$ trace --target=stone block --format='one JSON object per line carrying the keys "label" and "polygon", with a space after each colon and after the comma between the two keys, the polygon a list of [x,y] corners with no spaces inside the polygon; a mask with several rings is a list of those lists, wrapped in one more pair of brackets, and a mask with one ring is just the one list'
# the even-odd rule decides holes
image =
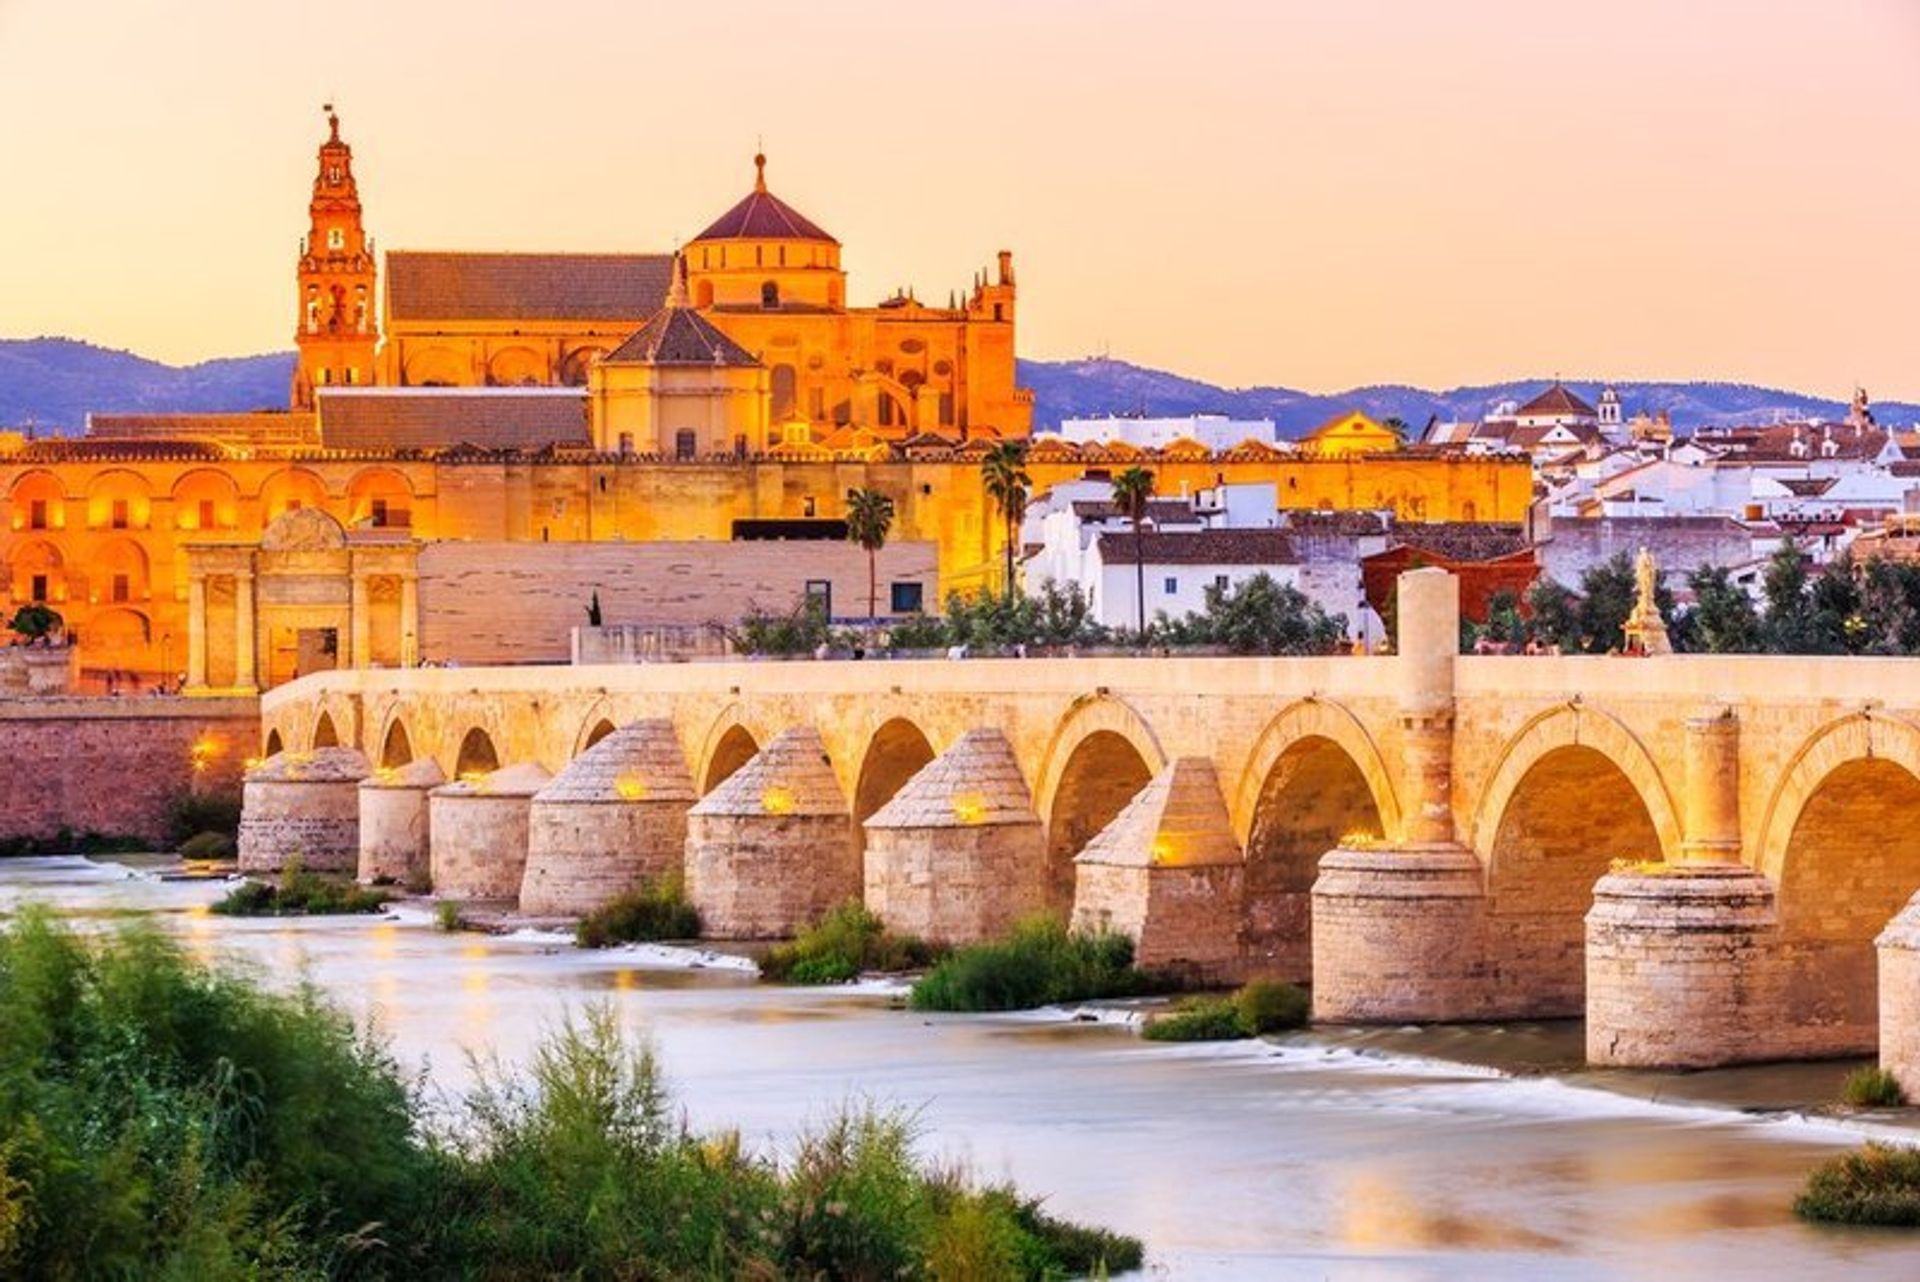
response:
{"label": "stone block", "polygon": [[529,814],[534,796],[552,777],[538,764],[526,763],[507,767],[475,780],[456,780],[431,791],[429,805],[430,870],[434,895],[443,899],[517,902],[527,859]]}
{"label": "stone block", "polygon": [[276,754],[247,772],[243,784],[243,808],[238,837],[239,868],[245,873],[276,872],[296,856],[303,867],[317,872],[356,873],[359,856],[359,784],[372,770],[365,756],[353,748],[333,747]]}
{"label": "stone block", "polygon": [[1481,863],[1471,852],[1454,844],[1364,850],[1336,849],[1322,858],[1312,894],[1313,1009],[1316,1022],[1379,1023],[1467,1021],[1492,1017],[1485,888]]}
{"label": "stone block", "polygon": [[430,874],[430,793],[447,781],[435,760],[424,757],[399,768],[379,768],[359,785],[360,842],[357,879],[364,883],[385,881],[404,886],[427,879]]}

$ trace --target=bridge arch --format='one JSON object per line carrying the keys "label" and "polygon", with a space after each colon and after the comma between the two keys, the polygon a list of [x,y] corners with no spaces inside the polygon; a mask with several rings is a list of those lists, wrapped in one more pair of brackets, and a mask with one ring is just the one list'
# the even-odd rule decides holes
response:
{"label": "bridge arch", "polygon": [[619,726],[611,701],[602,695],[593,705],[582,719],[569,756],[570,760],[579,756],[613,733]]}
{"label": "bridge arch", "polygon": [[414,759],[414,751],[410,734],[403,719],[395,714],[388,723],[382,739],[377,765],[383,769],[394,769],[410,764]]}
{"label": "bridge arch", "polygon": [[1347,709],[1313,699],[1289,706],[1270,723],[1251,754],[1235,799],[1236,833],[1242,835],[1246,862],[1242,932],[1251,963],[1259,972],[1299,981],[1311,978],[1311,891],[1322,855],[1344,842],[1376,840],[1399,831],[1398,809],[1385,765],[1370,737]]}
{"label": "bridge arch", "polygon": [[1819,996],[1833,1052],[1868,1049],[1876,1043],[1878,1015],[1878,976],[1873,940],[1920,886],[1920,832],[1910,820],[1920,808],[1920,728],[1899,718],[1866,711],[1823,726],[1794,754],[1770,803],[1762,831],[1761,869],[1775,881],[1781,934],[1794,959],[1796,987]]}
{"label": "bridge arch", "polygon": [[453,778],[460,779],[493,772],[502,766],[493,736],[485,727],[475,726],[466,731],[460,741],[454,763]]}
{"label": "bridge arch", "polygon": [[710,725],[700,749],[696,779],[700,795],[705,796],[753,757],[770,736],[763,727],[750,723],[741,704],[733,703],[722,710]]}
{"label": "bridge arch", "polygon": [[284,751],[284,744],[279,728],[270,729],[263,744],[263,755],[269,757],[277,755]]}
{"label": "bridge arch", "polygon": [[887,803],[917,773],[931,763],[936,754],[929,736],[913,721],[903,716],[892,716],[880,723],[868,737],[859,765],[852,794],[853,801],[852,816],[855,848],[865,850],[864,822]]}
{"label": "bridge arch", "polygon": [[1167,763],[1168,757],[1147,721],[1126,701],[1105,693],[1078,698],[1052,734],[1043,758],[1034,805],[1047,828],[1049,903],[1064,911],[1072,902],[1075,879],[1073,859]]}
{"label": "bridge arch", "polygon": [[1495,976],[1494,1002],[1502,1014],[1537,1017],[1578,1016],[1585,1008],[1585,918],[1592,904],[1594,886],[1616,860],[1659,864],[1678,848],[1679,828],[1672,802],[1656,765],[1632,734],[1607,714],[1565,704],[1533,719],[1509,744],[1494,774],[1475,826],[1475,848],[1485,863],[1488,894],[1489,953]]}
{"label": "bridge arch", "polygon": [[340,746],[341,742],[337,727],[330,713],[323,709],[316,718],[310,740],[311,747],[315,749]]}

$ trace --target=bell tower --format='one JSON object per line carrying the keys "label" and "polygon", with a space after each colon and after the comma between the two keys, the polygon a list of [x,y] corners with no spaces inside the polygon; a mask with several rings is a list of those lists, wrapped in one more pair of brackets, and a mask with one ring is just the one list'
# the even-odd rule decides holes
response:
{"label": "bell tower", "polygon": [[330,102],[325,108],[330,135],[318,150],[318,167],[310,205],[310,227],[301,247],[298,268],[297,360],[291,395],[293,409],[311,409],[317,388],[372,384],[379,327],[375,310],[376,269],[373,244],[363,228],[361,206],[351,166],[351,149],[341,138],[338,118]]}

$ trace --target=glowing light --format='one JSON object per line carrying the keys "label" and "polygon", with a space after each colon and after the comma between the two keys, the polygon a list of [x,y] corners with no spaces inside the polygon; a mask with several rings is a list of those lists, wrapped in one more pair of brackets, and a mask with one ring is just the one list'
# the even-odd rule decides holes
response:
{"label": "glowing light", "polygon": [[1339,848],[1364,851],[1378,847],[1382,839],[1380,834],[1366,830],[1352,830],[1342,835],[1339,842]]}
{"label": "glowing light", "polygon": [[257,768],[263,764],[263,758],[255,756],[251,756],[243,759],[243,769],[250,772]]}
{"label": "glowing light", "polygon": [[1151,846],[1150,853],[1151,862],[1157,864],[1164,864],[1172,861],[1176,853],[1173,844],[1164,834],[1156,837]]}
{"label": "glowing light", "polygon": [[615,778],[614,787],[617,796],[623,801],[636,801],[644,798],[647,790],[644,781],[633,773],[623,773]]}
{"label": "glowing light", "polygon": [[952,799],[951,803],[953,814],[960,823],[971,825],[983,822],[987,809],[987,801],[983,794],[971,793],[956,794]]}
{"label": "glowing light", "polygon": [[783,815],[791,813],[795,806],[795,797],[789,788],[776,785],[764,790],[761,797],[761,803],[765,813],[773,815]]}

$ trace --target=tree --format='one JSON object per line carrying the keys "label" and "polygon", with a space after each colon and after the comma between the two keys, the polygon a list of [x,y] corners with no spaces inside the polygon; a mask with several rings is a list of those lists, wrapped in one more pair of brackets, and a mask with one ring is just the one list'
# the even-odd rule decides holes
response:
{"label": "tree", "polygon": [[1529,590],[1527,599],[1532,618],[1531,634],[1536,641],[1565,653],[1577,653],[1580,649],[1580,622],[1573,594],[1565,586],[1550,578],[1542,576]]}
{"label": "tree", "polygon": [[1625,649],[1624,626],[1637,603],[1638,587],[1634,567],[1626,553],[1622,552],[1600,564],[1591,566],[1582,574],[1578,612],[1582,649],[1590,653],[1605,653]]}
{"label": "tree", "polygon": [[1807,654],[1820,652],[1815,648],[1817,631],[1807,590],[1808,575],[1801,548],[1795,540],[1787,539],[1775,550],[1763,575],[1763,591],[1766,603],[1765,647],[1769,652],[1787,654]]}
{"label": "tree", "polygon": [[1733,583],[1727,570],[1721,567],[1701,567],[1688,576],[1695,603],[1689,622],[1692,647],[1702,652],[1724,654],[1747,654],[1759,652],[1762,647],[1762,624],[1754,605],[1746,591]]}
{"label": "tree", "polygon": [[1347,624],[1344,615],[1327,616],[1320,606],[1291,584],[1282,584],[1263,571],[1234,587],[1223,588],[1217,584],[1206,587],[1204,610],[1160,625],[1174,644],[1220,646],[1242,655],[1309,655],[1330,653],[1344,638]]}
{"label": "tree", "polygon": [[1024,467],[1027,447],[1027,442],[1008,440],[995,446],[982,458],[981,469],[986,493],[1001,513],[1004,528],[1006,573],[1005,590],[1010,599],[1015,587],[1015,552],[1019,529],[1026,513],[1032,482]]}
{"label": "tree", "polygon": [[43,603],[30,603],[19,608],[8,625],[11,631],[21,636],[31,643],[44,641],[63,626],[64,620],[59,613]]}
{"label": "tree", "polygon": [[869,567],[869,604],[868,619],[870,628],[877,618],[877,552],[885,545],[894,517],[893,500],[878,490],[871,488],[858,488],[848,490],[846,520],[849,541],[857,543],[867,552]]}
{"label": "tree", "polygon": [[1112,479],[1112,501],[1132,525],[1134,558],[1136,569],[1136,594],[1139,644],[1144,647],[1147,639],[1144,581],[1144,556],[1143,529],[1148,503],[1154,492],[1154,475],[1146,469],[1134,465]]}

